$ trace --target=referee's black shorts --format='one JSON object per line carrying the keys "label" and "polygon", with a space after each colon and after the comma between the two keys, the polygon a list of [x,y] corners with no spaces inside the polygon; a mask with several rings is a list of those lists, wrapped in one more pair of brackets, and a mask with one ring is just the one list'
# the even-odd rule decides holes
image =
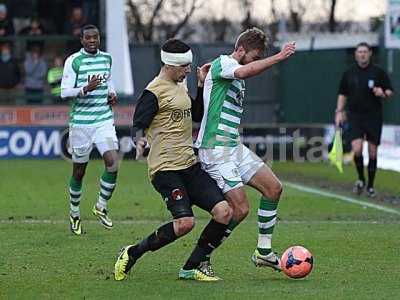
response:
{"label": "referee's black shorts", "polygon": [[192,205],[195,205],[209,212],[213,209],[216,204],[224,200],[224,196],[214,180],[202,169],[199,163],[197,163],[187,169],[168,171],[158,171],[153,178],[152,183],[155,188],[161,195],[174,219],[193,216]]}
{"label": "referee's black shorts", "polygon": [[358,139],[365,139],[369,142],[375,145],[379,145],[380,143],[382,130],[383,122],[382,116],[378,115],[369,114],[355,115],[354,114],[349,116],[349,134],[351,141]]}

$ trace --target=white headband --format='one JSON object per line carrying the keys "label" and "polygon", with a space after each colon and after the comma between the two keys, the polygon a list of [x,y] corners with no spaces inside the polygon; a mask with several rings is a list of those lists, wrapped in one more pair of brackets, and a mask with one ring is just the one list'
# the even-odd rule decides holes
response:
{"label": "white headband", "polygon": [[185,65],[190,64],[192,63],[193,55],[191,50],[186,51],[188,52],[182,53],[172,53],[161,50],[161,60],[164,64],[174,66],[181,66]]}

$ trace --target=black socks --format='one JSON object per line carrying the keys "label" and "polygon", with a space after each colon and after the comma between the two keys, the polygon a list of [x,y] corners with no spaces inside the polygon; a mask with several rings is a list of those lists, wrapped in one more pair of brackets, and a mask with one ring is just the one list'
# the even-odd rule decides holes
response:
{"label": "black socks", "polygon": [[200,262],[205,261],[210,254],[215,249],[221,244],[224,239],[228,225],[223,224],[216,221],[213,218],[207,225],[202,232],[197,244],[183,268],[183,269],[188,270],[193,269],[199,266]]}
{"label": "black socks", "polygon": [[177,239],[173,226],[173,222],[168,222],[170,223],[165,224],[160,227],[146,238],[144,239],[138,244],[128,250],[128,255],[137,259],[141,257],[145,252],[150,251],[155,251],[165,246],[166,245],[171,243]]}

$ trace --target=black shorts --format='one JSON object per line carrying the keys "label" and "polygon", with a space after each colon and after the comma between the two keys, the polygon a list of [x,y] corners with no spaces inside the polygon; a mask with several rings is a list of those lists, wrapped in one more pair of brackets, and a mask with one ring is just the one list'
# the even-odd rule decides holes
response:
{"label": "black shorts", "polygon": [[349,118],[349,133],[351,141],[358,139],[365,139],[369,142],[375,145],[380,145],[381,136],[383,121],[381,116],[369,115],[350,115]]}
{"label": "black shorts", "polygon": [[224,196],[214,180],[203,170],[201,168],[199,163],[196,164],[186,169],[169,171],[160,171],[156,173],[152,181],[152,183],[155,188],[161,195],[174,219],[185,217],[193,217],[193,212],[191,206],[195,205],[206,211],[210,212],[218,202],[224,201]]}

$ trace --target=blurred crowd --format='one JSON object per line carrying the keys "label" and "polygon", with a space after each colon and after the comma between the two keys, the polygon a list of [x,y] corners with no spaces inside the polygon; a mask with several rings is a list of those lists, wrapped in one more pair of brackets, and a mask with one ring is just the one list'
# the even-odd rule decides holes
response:
{"label": "blurred crowd", "polygon": [[[60,86],[64,60],[67,56],[81,48],[79,40],[80,29],[84,24],[98,24],[98,0],[80,0],[61,1],[57,0],[47,1],[31,1],[27,0],[11,1],[4,3],[0,0],[0,104],[14,104],[16,99],[22,99],[18,102],[25,104],[37,104],[45,102],[54,102],[58,100],[60,95]],[[62,41],[61,46],[57,47],[47,41],[50,36],[60,36]],[[21,51],[21,40],[24,46]]]}

